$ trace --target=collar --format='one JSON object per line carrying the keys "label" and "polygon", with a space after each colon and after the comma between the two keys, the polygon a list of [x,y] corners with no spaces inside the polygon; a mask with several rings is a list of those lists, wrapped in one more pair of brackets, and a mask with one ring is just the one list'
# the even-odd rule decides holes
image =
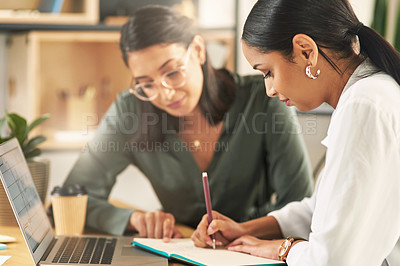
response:
{"label": "collar", "polygon": [[[347,92],[349,88],[355,84],[356,82],[373,74],[380,72],[381,70],[374,65],[372,61],[368,58],[365,59],[365,60],[361,62],[359,66],[358,66],[350,77],[345,86],[341,94],[337,105],[331,116],[331,122],[337,111],[339,109],[343,101],[343,97],[342,96]],[[328,129],[327,136],[320,143],[326,147],[328,147],[329,139],[329,127]]]}
{"label": "collar", "polygon": [[369,58],[366,58],[365,60],[361,62],[359,66],[358,66],[350,77],[345,86],[343,90],[339,99],[339,103],[343,95],[348,89],[350,87],[356,83],[358,81],[366,77],[376,73],[380,71]]}

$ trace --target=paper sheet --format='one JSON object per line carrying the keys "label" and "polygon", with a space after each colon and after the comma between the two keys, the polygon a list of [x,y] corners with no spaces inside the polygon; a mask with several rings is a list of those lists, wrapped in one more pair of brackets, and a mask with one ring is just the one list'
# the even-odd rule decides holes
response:
{"label": "paper sheet", "polygon": [[2,265],[12,256],[0,256],[0,265]]}

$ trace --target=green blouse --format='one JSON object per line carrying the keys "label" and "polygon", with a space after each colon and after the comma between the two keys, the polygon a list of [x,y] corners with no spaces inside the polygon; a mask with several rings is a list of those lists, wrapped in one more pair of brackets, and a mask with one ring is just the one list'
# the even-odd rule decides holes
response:
{"label": "green blouse", "polygon": [[[262,76],[235,76],[238,87],[235,100],[230,109],[224,117],[224,129],[215,147],[215,151],[208,169],[210,191],[213,208],[237,221],[243,221],[262,216],[285,205],[289,202],[298,200],[311,195],[313,187],[311,168],[295,112],[287,107],[276,98],[268,98],[265,93],[265,88]],[[131,137],[140,130],[146,135],[146,128],[140,127],[145,121],[150,122],[157,120],[163,123],[164,117],[149,118],[149,114],[142,113],[137,99],[126,90],[121,93],[107,112],[96,132],[94,139],[88,143],[69,175],[65,183],[70,184],[78,183],[85,186],[89,195],[86,223],[88,227],[117,235],[123,234],[133,210],[117,208],[106,201],[116,181],[116,177],[131,163],[139,168],[150,181],[162,205],[163,211],[173,214],[177,222],[193,227],[197,225],[206,211],[202,184],[201,173],[188,147],[184,144],[176,133],[168,127],[162,127],[166,134],[164,142],[149,144],[133,142]]]}

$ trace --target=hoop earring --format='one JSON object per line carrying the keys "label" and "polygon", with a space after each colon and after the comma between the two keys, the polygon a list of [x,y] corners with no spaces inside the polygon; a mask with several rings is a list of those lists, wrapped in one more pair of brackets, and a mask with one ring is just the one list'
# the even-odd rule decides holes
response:
{"label": "hoop earring", "polygon": [[313,80],[317,79],[317,78],[320,74],[320,69],[318,69],[315,76],[312,75],[311,70],[311,64],[310,64],[306,67],[306,71],[305,71],[307,76],[311,79],[315,79]]}

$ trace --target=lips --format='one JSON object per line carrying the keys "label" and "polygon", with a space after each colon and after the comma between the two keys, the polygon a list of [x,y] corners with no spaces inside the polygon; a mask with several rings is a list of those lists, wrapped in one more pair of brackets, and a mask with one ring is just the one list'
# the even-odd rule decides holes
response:
{"label": "lips", "polygon": [[176,109],[180,107],[181,107],[182,104],[185,97],[185,96],[183,97],[179,100],[173,102],[167,105],[168,108],[172,109]]}
{"label": "lips", "polygon": [[288,106],[290,106],[291,102],[290,104],[290,99],[280,99],[280,101],[284,103]]}

